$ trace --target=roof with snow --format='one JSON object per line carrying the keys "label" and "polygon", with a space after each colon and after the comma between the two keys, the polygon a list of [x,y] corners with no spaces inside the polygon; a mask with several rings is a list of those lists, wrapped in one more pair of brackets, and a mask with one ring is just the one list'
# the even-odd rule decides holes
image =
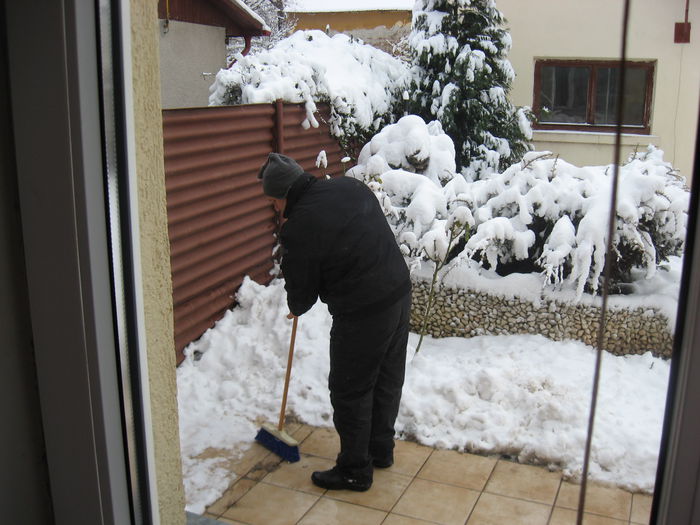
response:
{"label": "roof with snow", "polygon": [[226,37],[247,36],[261,36],[270,34],[270,29],[262,18],[251,9],[241,0],[158,0],[158,18],[226,28]]}
{"label": "roof with snow", "polygon": [[373,11],[379,11],[402,10],[411,11],[415,0],[291,0],[285,10],[288,12],[309,13],[332,12]]}

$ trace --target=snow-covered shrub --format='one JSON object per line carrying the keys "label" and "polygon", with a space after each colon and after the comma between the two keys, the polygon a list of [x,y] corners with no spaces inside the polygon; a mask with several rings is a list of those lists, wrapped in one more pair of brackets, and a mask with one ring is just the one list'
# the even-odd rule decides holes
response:
{"label": "snow-covered shrub", "polygon": [[[576,167],[547,152],[528,152],[523,159],[502,172],[470,183],[456,169],[453,143],[436,120],[427,124],[417,115],[409,115],[386,127],[362,149],[356,166],[347,174],[364,181],[377,195],[404,255],[412,262],[431,262],[436,266],[474,266],[476,261],[499,274],[540,272],[543,276],[543,285],[574,291],[579,299],[584,292],[598,292],[604,268],[613,173],[612,166]],[[689,192],[658,148],[650,145],[645,152],[634,153],[620,169],[617,213],[614,231],[610,291],[623,292],[625,283],[652,276],[658,267],[672,255],[681,255],[685,236]]]}
{"label": "snow-covered shrub", "polygon": [[[468,203],[475,221],[475,230],[462,249],[458,259],[478,258],[488,267],[501,273],[541,271],[546,284],[575,290],[579,298],[584,290],[595,293],[599,288],[604,267],[607,243],[609,210],[612,191],[612,166],[576,167],[548,153],[531,152],[504,172],[474,183],[459,198]],[[688,191],[669,163],[663,161],[663,152],[650,145],[645,152],[633,154],[625,165],[620,167],[610,284],[612,291],[619,291],[636,277],[633,272],[641,270],[647,278],[652,276],[660,264],[670,256],[681,254],[686,231]]]}
{"label": "snow-covered shrub", "polygon": [[238,54],[236,62],[228,69],[220,69],[210,90],[209,105],[268,103],[279,99],[293,103],[304,103],[307,110],[307,118],[301,125],[318,127],[315,114],[318,102],[327,102],[331,109],[330,129],[332,133],[349,152],[354,146],[363,144],[382,127],[392,121],[396,103],[404,89],[408,69],[404,62],[380,50],[342,34],[330,37],[320,30],[298,31],[268,50],[243,57]]}
{"label": "snow-covered shrub", "polygon": [[514,108],[507,97],[515,74],[507,57],[511,46],[511,36],[504,28],[505,21],[493,0],[416,0],[413,13],[413,30],[408,40],[413,51],[410,111],[423,117],[426,121],[437,119],[455,143],[458,167],[471,178],[479,178],[490,172],[498,171],[519,160],[530,149],[529,142],[532,137],[529,108]]}
{"label": "snow-covered shrub", "polygon": [[466,190],[467,183],[461,174],[456,173],[454,143],[443,131],[439,122],[434,121],[427,124],[415,114],[403,117],[396,123],[387,126],[362,148],[358,160],[358,165],[349,170],[347,174],[365,182],[377,195],[404,255],[416,259],[446,262],[452,249],[464,237],[473,221],[469,210],[457,195]]}

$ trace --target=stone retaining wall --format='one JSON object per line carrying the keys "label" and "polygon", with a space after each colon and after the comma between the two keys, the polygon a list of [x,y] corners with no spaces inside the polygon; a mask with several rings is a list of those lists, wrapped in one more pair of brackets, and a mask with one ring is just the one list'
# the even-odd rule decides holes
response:
{"label": "stone retaining wall", "polygon": [[[540,334],[553,340],[575,339],[595,347],[597,343],[597,333],[600,316],[600,307],[585,305],[575,305],[542,299],[540,306],[523,299],[508,299],[479,292],[440,287],[436,289],[433,311],[425,333],[434,337],[471,337],[481,335]],[[667,318],[658,311],[648,308],[639,308],[632,310],[607,309],[607,328],[604,339],[603,348],[616,355],[640,354],[650,351],[657,357],[671,358],[673,337],[669,331]],[[411,331],[420,331],[428,295],[429,283],[414,281],[411,321]]]}

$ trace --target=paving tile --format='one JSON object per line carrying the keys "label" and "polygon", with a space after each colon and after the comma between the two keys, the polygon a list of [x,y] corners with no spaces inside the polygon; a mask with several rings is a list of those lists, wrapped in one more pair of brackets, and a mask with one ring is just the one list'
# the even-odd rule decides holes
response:
{"label": "paving tile", "polygon": [[224,493],[219,499],[206,509],[208,513],[219,517],[222,514],[232,505],[250,490],[256,483],[256,481],[244,478],[235,481]]}
{"label": "paving tile", "polygon": [[[250,445],[248,444],[243,444],[236,449],[223,449],[211,447],[207,448],[201,453],[197,455],[195,459],[200,460],[211,460],[216,463],[217,467],[226,470],[232,474],[229,476],[231,484],[237,479],[243,477],[241,465],[246,459],[250,457],[249,461],[253,461],[253,456],[261,451],[254,449],[241,450]],[[266,455],[268,451],[264,451],[260,457]]]}
{"label": "paving tile", "polygon": [[[580,485],[561,481],[560,473],[553,473],[544,468],[453,451],[437,450],[408,441],[396,440],[395,464],[387,469],[375,469],[373,487],[365,493],[346,491],[324,491],[310,482],[312,471],[332,468],[339,449],[339,440],[334,428],[314,428],[291,420],[286,426],[287,432],[300,442],[301,461],[289,464],[257,443],[253,443],[243,456],[237,459],[231,451],[207,450],[205,456],[221,458],[238,478],[216,502],[206,509],[206,516],[229,525],[453,525],[510,525],[575,525]],[[617,488],[589,483],[583,525],[648,525],[652,499],[649,494],[632,494]]]}
{"label": "paving tile", "polygon": [[403,494],[411,482],[411,477],[383,470],[374,470],[374,480],[371,488],[367,492],[341,491],[327,491],[326,497],[389,512]]}
{"label": "paving tile", "polygon": [[259,462],[272,454],[270,451],[255,441],[250,447],[243,455],[243,456],[231,464],[231,470],[236,473],[239,477],[243,477]]}
{"label": "paving tile", "polygon": [[[294,433],[298,431],[301,427],[305,426],[304,424],[296,421],[289,417],[286,417],[284,423],[284,429],[288,434],[293,436]],[[275,426],[278,422],[277,420],[272,422]]]}
{"label": "paving tile", "polygon": [[300,452],[306,454],[335,460],[340,450],[340,440],[335,430],[331,428],[317,428],[300,444]]}
{"label": "paving tile", "polygon": [[518,498],[550,505],[554,503],[561,480],[561,474],[557,472],[550,472],[542,467],[521,464],[499,459],[484,490],[486,492],[503,496]]}
{"label": "paving tile", "polygon": [[417,474],[433,451],[433,449],[413,442],[408,441],[396,440],[394,452],[394,464],[387,471],[413,476]]}
{"label": "paving tile", "polygon": [[547,525],[551,510],[551,506],[545,504],[502,496],[494,494],[482,493],[468,520],[466,525]]}
{"label": "paving tile", "polygon": [[427,525],[435,522],[430,522],[422,520],[396,514],[390,513],[382,524],[383,525]]}
{"label": "paving tile", "polygon": [[284,463],[276,470],[266,475],[263,480],[267,483],[313,494],[323,494],[326,490],[314,485],[311,481],[311,474],[317,470],[327,470],[333,467],[335,463],[333,460],[312,456],[302,455],[299,462],[291,463]]}
{"label": "paving tile", "polygon": [[271,453],[264,456],[249,469],[246,475],[247,478],[259,481],[265,477],[268,473],[273,472],[280,468],[281,465],[289,463],[287,461],[283,461],[281,457],[273,453]]}
{"label": "paving tile", "polygon": [[415,478],[393,509],[393,513],[446,525],[463,525],[474,505],[479,495],[476,491]]}
{"label": "paving tile", "polygon": [[292,431],[288,431],[292,437],[301,443],[313,432],[315,428],[309,425],[301,424],[299,427]]}
{"label": "paving tile", "polygon": [[260,482],[224,513],[222,518],[241,521],[250,525],[295,525],[316,502],[320,496],[313,495]]}
{"label": "paving tile", "polygon": [[[555,507],[550,520],[549,525],[576,525],[577,521],[577,511],[563,508],[561,507]],[[588,513],[584,513],[583,520],[583,525],[628,525],[627,521],[620,520]]]}
{"label": "paving tile", "polygon": [[217,518],[217,521],[229,525],[248,525],[246,523],[230,519],[224,517],[221,517]]}
{"label": "paving tile", "polygon": [[298,525],[380,525],[388,513],[322,497],[303,518]]}
{"label": "paving tile", "polygon": [[[588,483],[584,510],[586,512],[620,520],[627,521],[630,519],[630,515],[632,503],[632,494],[621,489],[613,487],[609,487],[592,483]],[[558,507],[562,507],[577,510],[579,501],[580,485],[568,482],[562,482],[561,488],[555,504]]]}
{"label": "paving tile", "polygon": [[430,456],[416,477],[434,481],[451,484],[479,491],[483,490],[497,462],[497,458],[479,456],[471,454],[467,454],[449,450],[435,450]]}
{"label": "paving tile", "polygon": [[634,493],[632,499],[631,522],[636,525],[648,525],[650,521],[653,496],[648,494]]}

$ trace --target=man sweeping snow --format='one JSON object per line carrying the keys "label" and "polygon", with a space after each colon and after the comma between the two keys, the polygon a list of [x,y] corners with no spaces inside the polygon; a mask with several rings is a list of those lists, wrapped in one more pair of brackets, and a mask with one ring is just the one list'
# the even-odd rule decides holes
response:
{"label": "man sweeping snow", "polygon": [[349,177],[321,180],[304,171],[292,158],[272,152],[259,172],[264,192],[286,219],[281,229],[282,265],[290,317],[303,315],[320,298],[328,307],[333,319],[330,335],[330,362],[329,385],[334,425],[340,437],[340,449],[334,469],[312,473],[312,482],[321,488],[365,491],[371,487],[374,467],[387,468],[393,464],[394,430],[403,384],[411,298],[409,272],[375,195],[362,182]]}

